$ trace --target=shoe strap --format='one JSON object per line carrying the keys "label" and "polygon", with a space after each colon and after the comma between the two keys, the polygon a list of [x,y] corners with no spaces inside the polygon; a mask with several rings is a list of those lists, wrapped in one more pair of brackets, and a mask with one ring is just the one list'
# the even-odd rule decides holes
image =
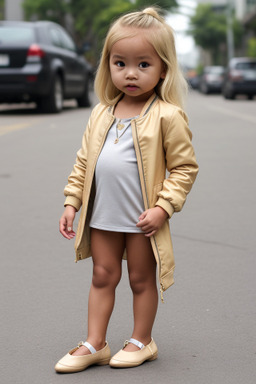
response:
{"label": "shoe strap", "polygon": [[90,350],[91,354],[93,354],[97,352],[95,348],[89,343],[87,341],[81,344],[86,347]]}
{"label": "shoe strap", "polygon": [[137,340],[133,338],[130,338],[128,342],[133,344],[139,348],[141,349],[144,348],[144,344]]}

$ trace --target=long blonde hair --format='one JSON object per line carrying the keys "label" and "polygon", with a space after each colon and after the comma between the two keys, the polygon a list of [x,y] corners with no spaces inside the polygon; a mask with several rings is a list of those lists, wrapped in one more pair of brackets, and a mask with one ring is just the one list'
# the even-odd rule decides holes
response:
{"label": "long blonde hair", "polygon": [[[151,7],[138,12],[129,13],[121,17],[112,25],[107,34],[95,80],[95,91],[101,102],[107,105],[115,105],[122,92],[115,87],[111,79],[109,63],[110,52],[113,45],[118,41],[125,38],[134,36],[138,33],[134,29],[142,29],[147,30],[145,36],[152,45],[163,62],[164,63],[166,72],[165,79],[158,84],[155,90],[159,97],[166,102],[174,104],[182,108],[187,90],[187,83],[178,65],[173,30],[157,12],[156,8]],[[131,27],[129,34],[129,27]]]}

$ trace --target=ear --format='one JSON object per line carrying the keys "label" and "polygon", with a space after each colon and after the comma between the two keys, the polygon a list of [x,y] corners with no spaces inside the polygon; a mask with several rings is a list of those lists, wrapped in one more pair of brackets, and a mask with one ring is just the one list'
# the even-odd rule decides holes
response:
{"label": "ear", "polygon": [[166,75],[166,71],[165,70],[161,73],[160,78],[161,79],[165,79]]}

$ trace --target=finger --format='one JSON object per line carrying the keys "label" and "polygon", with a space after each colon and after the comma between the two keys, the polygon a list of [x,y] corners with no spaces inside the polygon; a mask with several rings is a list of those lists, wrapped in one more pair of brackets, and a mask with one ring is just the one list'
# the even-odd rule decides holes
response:
{"label": "finger", "polygon": [[71,219],[67,219],[67,224],[66,228],[68,233],[71,233],[73,230],[73,220]]}
{"label": "finger", "polygon": [[154,235],[154,234],[158,231],[154,230],[149,233],[145,233],[146,238],[147,237],[150,237]]}
{"label": "finger", "polygon": [[150,225],[149,222],[148,218],[146,216],[145,218],[141,220],[136,224],[138,227],[142,227],[148,225]]}
{"label": "finger", "polygon": [[139,219],[140,221],[144,219],[146,217],[147,213],[147,211],[145,211],[140,215]]}
{"label": "finger", "polygon": [[75,233],[74,232],[68,233],[70,232],[63,231],[62,235],[69,240],[75,237]]}
{"label": "finger", "polygon": [[61,234],[64,235],[66,228],[66,220],[63,218],[61,218],[59,222],[59,229]]}
{"label": "finger", "polygon": [[61,218],[59,222],[59,230],[63,237],[68,238],[66,239],[70,239],[74,237],[75,235],[75,231],[74,233],[71,229],[70,233],[68,230],[67,232],[67,227],[66,220],[65,218]]}
{"label": "finger", "polygon": [[156,229],[154,228],[156,227],[151,226],[153,225],[147,224],[149,225],[145,225],[140,228],[145,232],[150,232]]}

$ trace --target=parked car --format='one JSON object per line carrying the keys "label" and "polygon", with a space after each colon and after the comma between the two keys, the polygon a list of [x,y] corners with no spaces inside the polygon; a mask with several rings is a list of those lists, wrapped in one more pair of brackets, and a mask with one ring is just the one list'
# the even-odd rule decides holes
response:
{"label": "parked car", "polygon": [[222,88],[224,71],[225,71],[225,68],[221,66],[206,66],[204,69],[199,82],[199,89],[202,93],[207,94],[213,92],[220,93]]}
{"label": "parked car", "polygon": [[253,99],[254,95],[256,95],[256,59],[244,57],[242,58],[235,58],[231,59],[225,74],[222,92],[223,96],[227,99],[233,99],[239,94],[247,95],[248,99]]}
{"label": "parked car", "polygon": [[199,77],[196,70],[192,69],[189,69],[185,74],[187,82],[190,88],[194,89],[198,89],[199,83]]}
{"label": "parked car", "polygon": [[0,103],[19,102],[26,102],[35,101],[43,112],[55,113],[60,112],[63,107],[63,99],[76,98],[79,107],[86,107],[90,105],[89,94],[89,83],[92,70],[89,64],[78,51],[72,39],[62,27],[55,23],[46,21],[28,22],[0,21]]}

